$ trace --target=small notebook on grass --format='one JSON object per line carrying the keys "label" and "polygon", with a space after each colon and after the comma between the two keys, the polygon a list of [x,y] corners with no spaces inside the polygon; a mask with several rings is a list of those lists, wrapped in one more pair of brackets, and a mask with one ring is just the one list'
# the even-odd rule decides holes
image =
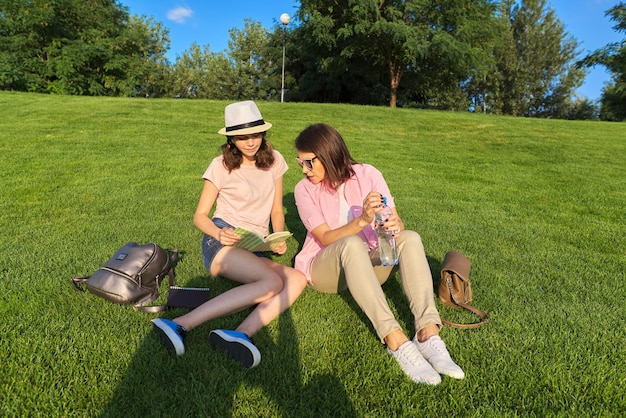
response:
{"label": "small notebook on grass", "polygon": [[197,307],[210,299],[211,294],[209,288],[194,288],[188,287],[170,286],[168,296],[167,306],[176,308],[176,307],[192,309]]}
{"label": "small notebook on grass", "polygon": [[293,233],[286,231],[275,232],[264,238],[253,232],[243,228],[236,228],[234,232],[242,239],[236,244],[234,246],[248,250],[252,252],[257,252],[270,251],[277,245],[287,240]]}

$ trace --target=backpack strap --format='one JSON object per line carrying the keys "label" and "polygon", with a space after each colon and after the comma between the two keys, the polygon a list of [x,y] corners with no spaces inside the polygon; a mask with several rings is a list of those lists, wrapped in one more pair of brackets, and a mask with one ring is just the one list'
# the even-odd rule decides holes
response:
{"label": "backpack strap", "polygon": [[[158,292],[157,294],[134,305],[133,308],[137,311],[148,313],[155,313],[162,312],[168,309],[168,304],[163,305],[149,306],[145,306],[157,299],[160,296]],[[168,277],[168,289],[175,285],[175,266],[179,259],[179,253],[177,249],[170,249],[172,250],[167,250],[169,258],[169,263],[170,267],[167,273]]]}
{"label": "backpack strap", "polygon": [[71,280],[73,286],[75,290],[81,292],[85,292],[84,282],[88,280],[90,276],[81,276],[77,277],[73,277]]}

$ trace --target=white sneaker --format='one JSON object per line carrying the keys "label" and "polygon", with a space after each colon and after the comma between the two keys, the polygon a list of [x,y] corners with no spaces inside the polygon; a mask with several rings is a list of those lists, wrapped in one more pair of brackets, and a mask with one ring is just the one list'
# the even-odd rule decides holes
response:
{"label": "white sneaker", "polygon": [[417,336],[414,337],[413,342],[421,354],[432,366],[438,373],[449,376],[456,379],[464,379],[464,371],[452,360],[443,340],[437,335],[436,335],[429,338],[422,343],[417,340]]}
{"label": "white sneaker", "polygon": [[438,385],[441,381],[441,377],[422,356],[417,349],[416,345],[409,341],[402,344],[395,352],[387,348],[388,353],[396,359],[405,373],[416,383],[423,383],[433,385]]}

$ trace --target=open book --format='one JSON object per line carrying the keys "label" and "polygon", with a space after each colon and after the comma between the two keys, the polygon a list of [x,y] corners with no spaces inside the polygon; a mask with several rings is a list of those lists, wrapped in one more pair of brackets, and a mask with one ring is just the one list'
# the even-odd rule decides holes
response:
{"label": "open book", "polygon": [[234,233],[241,237],[240,241],[233,246],[238,247],[254,252],[271,251],[275,246],[287,240],[293,233],[286,231],[275,232],[267,236],[265,239],[253,232],[240,227],[235,229]]}

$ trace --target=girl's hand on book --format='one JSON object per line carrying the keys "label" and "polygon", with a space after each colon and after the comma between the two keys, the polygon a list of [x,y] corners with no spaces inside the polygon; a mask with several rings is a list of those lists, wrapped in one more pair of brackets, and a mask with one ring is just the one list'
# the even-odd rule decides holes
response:
{"label": "girl's hand on book", "polygon": [[287,250],[287,246],[286,242],[282,242],[278,244],[272,249],[272,253],[273,252],[280,255],[285,254],[286,250]]}
{"label": "girl's hand on book", "polygon": [[240,237],[234,233],[234,229],[232,228],[222,228],[220,231],[219,235],[219,239],[220,243],[226,246],[231,246],[240,241]]}

